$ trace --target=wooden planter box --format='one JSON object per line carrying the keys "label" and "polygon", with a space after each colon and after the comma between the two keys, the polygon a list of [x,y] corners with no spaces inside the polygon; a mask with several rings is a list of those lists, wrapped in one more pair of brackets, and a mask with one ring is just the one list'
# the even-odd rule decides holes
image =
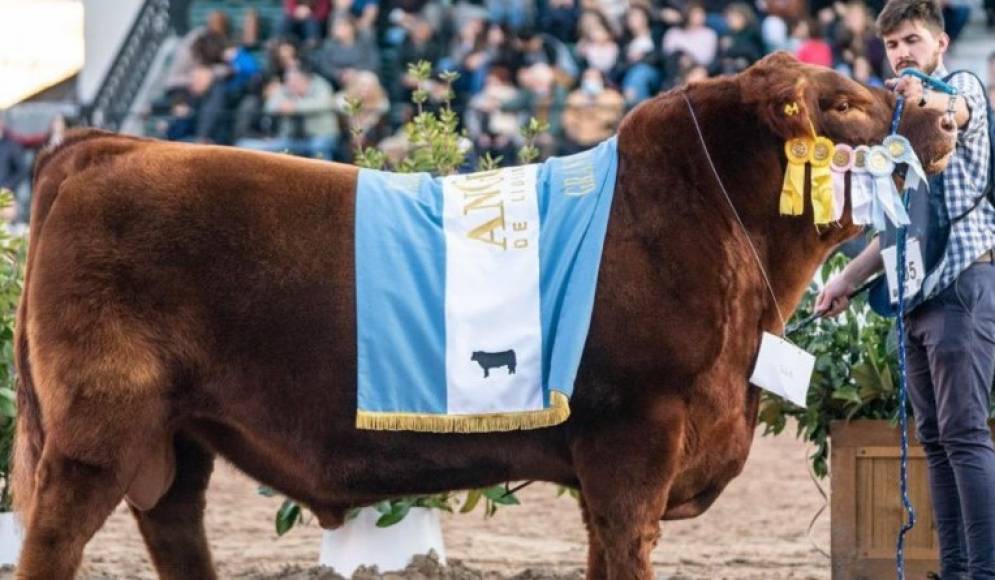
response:
{"label": "wooden planter box", "polygon": [[[900,494],[900,445],[899,430],[883,420],[856,420],[848,423],[842,421],[834,422],[831,427],[831,547],[833,580],[867,580],[894,577],[897,534],[902,524],[904,514]],[[917,524],[906,536],[905,549],[906,577],[923,579],[928,571],[938,571],[938,557],[936,537],[933,524],[924,451],[914,436],[914,427],[910,426],[908,467],[909,497],[916,511]]]}
{"label": "wooden planter box", "polygon": [[[849,422],[834,422],[831,427],[831,544],[833,580],[867,580],[896,577],[895,561],[897,536],[904,517],[900,494],[900,441],[898,428],[883,420],[856,420]],[[909,497],[916,512],[916,526],[905,535],[905,563],[907,578],[924,578],[927,571],[938,571],[938,549],[929,491],[927,467],[924,452],[914,435],[914,425],[910,416],[908,473]]]}

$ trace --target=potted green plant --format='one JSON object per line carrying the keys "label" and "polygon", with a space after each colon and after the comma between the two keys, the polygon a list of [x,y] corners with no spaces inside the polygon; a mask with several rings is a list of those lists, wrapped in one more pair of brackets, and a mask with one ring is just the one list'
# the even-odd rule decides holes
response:
{"label": "potted green plant", "polygon": [[[23,239],[11,236],[5,228],[0,227],[0,566],[16,564],[22,540],[22,530],[12,510],[10,487],[10,461],[14,437],[14,422],[16,407],[14,357],[14,319],[22,286],[25,243]],[[9,207],[13,202],[13,194],[8,190],[0,189],[0,208]]]}
{"label": "potted green plant", "polygon": [[[501,484],[492,487],[470,490],[462,498],[456,493],[444,493],[427,496],[399,498],[352,510],[342,528],[324,531],[319,564],[331,567],[348,577],[360,565],[376,565],[382,571],[403,569],[413,556],[434,551],[445,564],[445,554],[438,510],[469,512],[482,504],[486,518],[493,515],[500,506],[518,504],[518,498]],[[405,172],[426,172],[436,175],[452,174],[464,168],[471,145],[465,135],[458,131],[459,118],[451,106],[452,84],[458,77],[458,73],[444,72],[432,80],[430,63],[423,61],[409,66],[408,73],[419,83],[411,98],[415,111],[413,118],[404,126],[403,151],[392,161],[383,150],[364,145],[361,129],[354,123],[351,129],[354,146],[354,163],[360,167]],[[521,129],[524,145],[518,150],[518,162],[529,163],[538,159],[540,150],[534,145],[536,137],[548,129],[548,125],[533,118]],[[283,535],[304,518],[302,506],[287,498],[276,514],[276,533]],[[477,171],[497,168],[502,159],[484,155],[477,163]],[[363,104],[356,100],[346,100],[346,115],[355,119]],[[430,108],[425,106],[434,95],[437,107]],[[261,493],[273,493],[263,487]]]}

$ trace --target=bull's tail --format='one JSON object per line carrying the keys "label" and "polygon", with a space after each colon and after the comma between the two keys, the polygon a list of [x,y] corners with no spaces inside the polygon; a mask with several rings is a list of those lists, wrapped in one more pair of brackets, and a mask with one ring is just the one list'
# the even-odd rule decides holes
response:
{"label": "bull's tail", "polygon": [[28,353],[29,348],[26,329],[27,311],[27,300],[22,296],[18,311],[15,329],[15,357],[17,369],[17,414],[10,486],[15,509],[26,522],[34,489],[36,468],[42,451],[45,436],[41,419],[41,411],[32,378]]}
{"label": "bull's tail", "polygon": [[[31,275],[31,254],[29,253],[22,292],[15,323],[14,344],[17,379],[16,395],[17,405],[16,427],[9,488],[15,509],[26,523],[34,493],[36,469],[44,446],[45,436],[42,420],[42,411],[33,380],[30,364],[30,348],[28,334],[28,292]],[[36,160],[33,179],[33,205],[29,239],[38,244],[43,223],[58,195],[59,187],[66,174],[64,169],[52,168],[50,162],[75,144],[108,133],[92,130],[75,130],[70,132],[61,144],[43,151]]]}

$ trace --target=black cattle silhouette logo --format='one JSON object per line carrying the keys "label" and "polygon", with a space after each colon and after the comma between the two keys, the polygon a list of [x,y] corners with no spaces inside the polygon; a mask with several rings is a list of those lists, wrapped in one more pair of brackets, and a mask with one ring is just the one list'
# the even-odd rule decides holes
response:
{"label": "black cattle silhouette logo", "polygon": [[484,372],[484,378],[488,378],[490,369],[504,366],[508,366],[508,374],[515,374],[517,365],[515,351],[513,350],[492,353],[481,351],[475,351],[472,353],[471,360],[476,362],[480,365]]}

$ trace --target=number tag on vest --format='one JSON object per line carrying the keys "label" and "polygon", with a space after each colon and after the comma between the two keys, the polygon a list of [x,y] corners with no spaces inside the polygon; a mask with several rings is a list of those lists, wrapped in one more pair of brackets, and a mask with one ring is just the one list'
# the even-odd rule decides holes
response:
{"label": "number tag on vest", "polygon": [[[919,242],[916,238],[908,238],[906,245],[905,257],[906,261],[905,298],[909,299],[917,293],[922,286],[925,275],[925,268]],[[891,302],[896,304],[898,300],[897,261],[897,246],[891,246],[881,251]]]}
{"label": "number tag on vest", "polygon": [[770,392],[785,398],[795,404],[804,408],[807,404],[807,394],[816,358],[811,354],[787,341],[764,331],[758,356],[750,382]]}

